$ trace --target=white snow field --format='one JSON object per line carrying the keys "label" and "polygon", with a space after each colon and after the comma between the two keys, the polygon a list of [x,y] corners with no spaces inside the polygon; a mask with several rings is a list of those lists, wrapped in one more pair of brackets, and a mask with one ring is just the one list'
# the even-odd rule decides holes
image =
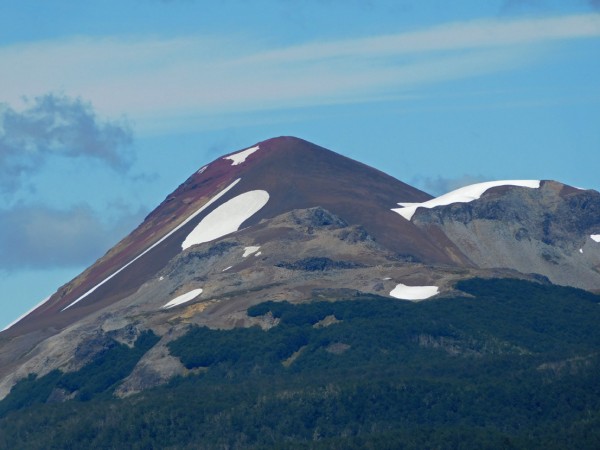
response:
{"label": "white snow field", "polygon": [[199,288],[191,291],[185,294],[183,294],[171,300],[161,308],[168,309],[178,305],[188,302],[192,300],[202,293],[203,289]]}
{"label": "white snow field", "polygon": [[467,203],[478,199],[490,188],[501,186],[515,186],[533,188],[540,188],[540,180],[503,180],[501,181],[494,181],[475,184],[463,187],[422,203],[397,203],[403,208],[395,208],[391,210],[396,212],[408,220],[411,220],[418,207],[429,208],[433,208],[439,206],[448,205],[454,203]]}
{"label": "white snow field", "polygon": [[421,300],[429,298],[439,293],[439,288],[436,286],[408,286],[400,283],[391,291],[389,295],[398,299],[409,300]]}
{"label": "white snow field", "polygon": [[12,327],[13,326],[32,312],[36,309],[41,306],[48,301],[51,297],[50,295],[43,300],[35,306],[20,316],[1,330],[0,331],[1,332],[6,330]]}
{"label": "white snow field", "polygon": [[590,238],[596,242],[600,243],[600,234],[596,234],[594,235],[590,235]]}
{"label": "white snow field", "polygon": [[247,246],[249,247],[245,247],[244,250],[243,257],[245,258],[250,255],[257,252],[260,248],[260,246]]}
{"label": "white snow field", "polygon": [[232,268],[234,266],[230,266],[226,267],[226,268],[221,271],[224,272]]}
{"label": "white snow field", "polygon": [[236,185],[242,178],[238,178],[224,189],[217,194],[205,204],[162,238],[108,277],[77,298],[77,299],[61,310],[62,311],[66,310],[80,301],[96,290],[99,287],[104,284],[122,271],[134,262],[146,254],[188,223],[212,204],[224,195]]}
{"label": "white snow field", "polygon": [[224,157],[223,159],[231,160],[232,162],[232,166],[238,165],[243,163],[249,155],[250,155],[255,152],[259,149],[259,146],[255,146],[244,150],[232,155]]}
{"label": "white snow field", "polygon": [[269,201],[269,193],[263,190],[254,190],[239,195],[222,204],[206,216],[202,220],[186,238],[182,244],[182,248],[185,249],[198,244],[211,241],[229,234],[238,230],[241,224],[261,209]]}

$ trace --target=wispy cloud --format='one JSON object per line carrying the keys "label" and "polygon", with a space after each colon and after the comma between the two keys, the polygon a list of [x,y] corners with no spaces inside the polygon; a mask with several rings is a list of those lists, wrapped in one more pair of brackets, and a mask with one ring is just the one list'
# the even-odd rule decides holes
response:
{"label": "wispy cloud", "polygon": [[[545,9],[554,8],[564,2],[548,0],[505,0],[502,4],[502,10],[509,11],[520,8],[524,8]],[[579,0],[579,3],[588,5],[593,8],[600,8],[600,0]]]}
{"label": "wispy cloud", "polygon": [[27,101],[25,109],[18,111],[7,104],[0,104],[0,191],[10,192],[19,187],[24,176],[39,171],[48,158],[59,156],[69,158],[89,158],[97,160],[118,171],[124,171],[129,167],[131,154],[127,151],[132,139],[132,132],[126,123],[102,121],[97,117],[91,105],[79,99],[73,99],[63,95],[47,94],[36,98],[31,102]]}
{"label": "wispy cloud", "polygon": [[526,19],[506,21],[494,20],[481,20],[448,24],[419,31],[398,34],[323,43],[314,43],[262,53],[240,61],[243,62],[256,61],[261,62],[275,61],[279,63],[285,62],[311,61],[345,57],[358,58],[367,58],[452,50],[463,50],[494,47],[569,39],[600,36],[600,15],[587,14],[582,15],[536,19]]}
{"label": "wispy cloud", "polygon": [[479,183],[492,180],[481,175],[475,175],[465,174],[459,177],[453,178],[439,176],[435,177],[417,177],[412,180],[412,184],[429,193],[435,196],[439,196],[459,188],[473,184]]}
{"label": "wispy cloud", "polygon": [[16,95],[31,95],[58,89],[90,99],[99,110],[106,114],[128,113],[141,127],[158,124],[159,119],[235,112],[377,100],[403,95],[420,87],[453,79],[471,77],[527,65],[536,60],[538,45],[558,41],[600,37],[600,14],[585,14],[570,16],[508,20],[483,20],[448,24],[410,32],[350,39],[313,42],[278,48],[266,41],[246,36],[158,38],[108,38],[104,39],[76,38],[58,41],[32,43],[0,48],[3,69],[0,73],[0,98],[17,100]]}
{"label": "wispy cloud", "polygon": [[0,210],[0,271],[10,271],[28,268],[38,269],[81,266],[89,264],[109,249],[141,222],[146,211],[118,211],[120,218],[115,223],[107,224],[102,221],[100,216],[84,203],[65,210],[59,210],[39,205],[23,205],[7,210]]}

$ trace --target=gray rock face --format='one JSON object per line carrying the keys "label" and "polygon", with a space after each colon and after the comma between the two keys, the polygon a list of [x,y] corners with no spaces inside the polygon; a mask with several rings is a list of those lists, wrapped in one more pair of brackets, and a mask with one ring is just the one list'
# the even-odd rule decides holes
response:
{"label": "gray rock face", "polygon": [[444,234],[467,256],[474,266],[482,268],[509,268],[524,273],[534,273],[544,275],[554,283],[573,286],[596,291],[600,290],[600,245],[589,238],[600,229],[600,192],[579,190],[556,182],[546,181],[537,189],[506,186],[489,190],[480,199],[467,203],[459,203],[428,209],[418,209],[412,221],[421,228],[429,230],[436,229]]}

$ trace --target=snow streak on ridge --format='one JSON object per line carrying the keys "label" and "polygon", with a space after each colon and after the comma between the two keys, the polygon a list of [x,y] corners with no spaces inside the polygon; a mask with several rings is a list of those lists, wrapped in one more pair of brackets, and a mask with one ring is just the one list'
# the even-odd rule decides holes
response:
{"label": "snow streak on ridge", "polygon": [[203,288],[199,288],[178,296],[167,303],[161,308],[168,309],[190,301],[194,299],[198,296],[203,292]]}
{"label": "snow streak on ridge", "polygon": [[232,162],[232,166],[238,165],[244,162],[249,155],[250,155],[259,149],[258,145],[228,156],[224,157],[223,159],[231,160]]}
{"label": "snow streak on ridge", "polygon": [[269,201],[269,193],[263,190],[253,190],[239,195],[220,205],[202,219],[202,220],[186,238],[182,244],[182,249],[186,249],[192,246],[217,239],[234,232],[238,231],[239,227],[248,219],[261,209]]}
{"label": "snow streak on ridge", "polygon": [[400,283],[389,293],[392,297],[405,300],[423,300],[431,297],[439,293],[439,288],[436,286],[410,286]]}
{"label": "snow streak on ridge", "polygon": [[449,205],[453,203],[467,203],[478,199],[490,188],[501,186],[513,186],[533,188],[539,188],[541,180],[501,180],[474,184],[460,188],[425,202],[419,203],[398,203],[402,208],[391,209],[410,221],[418,208],[421,207],[430,209],[439,206]]}
{"label": "snow streak on ridge", "polygon": [[175,228],[158,241],[144,251],[139,255],[108,277],[86,292],[74,301],[60,311],[64,311],[82,300],[101,286],[121,272],[137,260],[146,254],[188,223],[212,204],[224,195],[236,185],[242,178],[238,178],[228,186],[212,198],[205,204]]}
{"label": "snow streak on ridge", "polygon": [[244,252],[242,256],[245,258],[250,255],[256,253],[260,248],[260,246],[249,246],[244,248]]}
{"label": "snow streak on ridge", "polygon": [[0,329],[0,333],[7,330],[16,324],[31,313],[32,312],[45,303],[52,297],[50,295],[43,300],[25,313],[20,316],[1,330]]}

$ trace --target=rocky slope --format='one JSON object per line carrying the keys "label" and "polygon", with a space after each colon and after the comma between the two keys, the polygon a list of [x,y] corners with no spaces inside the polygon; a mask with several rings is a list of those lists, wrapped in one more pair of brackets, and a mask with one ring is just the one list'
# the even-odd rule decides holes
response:
{"label": "rocky slope", "polygon": [[543,180],[534,187],[503,185],[484,190],[477,198],[433,207],[416,207],[409,219],[396,211],[398,203],[415,205],[433,201],[431,196],[379,171],[302,140],[287,137],[268,140],[246,150],[222,157],[197,171],[147,217],[141,225],[82,274],[61,288],[47,302],[0,335],[0,397],[4,396],[17,380],[31,373],[42,375],[54,369],[73,371],[93,360],[114,341],[132,345],[142,331],[150,329],[161,339],[141,360],[117,392],[122,396],[162,383],[186,369],[170,355],[166,344],[184,334],[192,323],[215,328],[230,328],[257,325],[267,329],[277,323],[267,317],[248,317],[247,308],[267,300],[286,300],[298,303],[316,299],[333,300],[367,293],[419,301],[436,293],[451,294],[457,281],[471,277],[520,278],[568,285],[600,291],[600,244],[590,237],[600,233],[600,194]]}
{"label": "rocky slope", "polygon": [[600,269],[600,244],[591,237],[600,230],[600,193],[592,190],[582,190],[552,181],[542,181],[538,189],[502,187],[489,190],[480,199],[467,203],[457,203],[430,209],[420,208],[412,219],[413,223],[433,234],[442,233],[465,254],[473,265],[482,268],[511,268],[523,273],[534,273],[543,275],[556,284],[574,286],[598,292]]}

